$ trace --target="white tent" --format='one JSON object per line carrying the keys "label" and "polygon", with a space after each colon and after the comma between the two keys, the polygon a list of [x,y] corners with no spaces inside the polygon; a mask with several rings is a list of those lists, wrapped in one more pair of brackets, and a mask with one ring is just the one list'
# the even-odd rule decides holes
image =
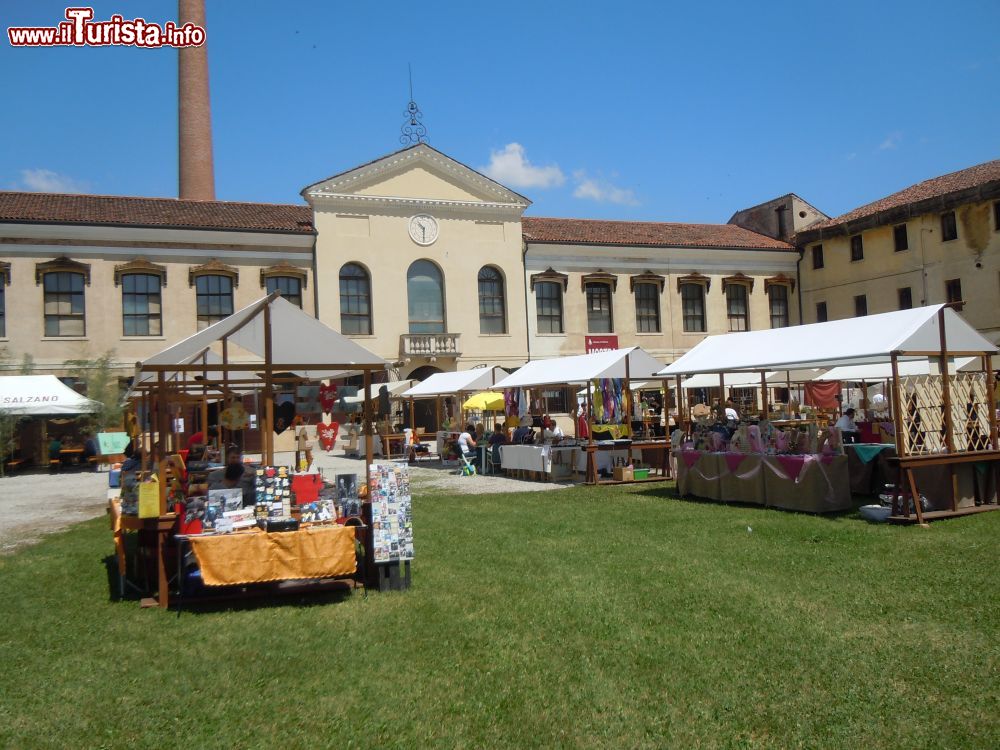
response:
{"label": "white tent", "polygon": [[630,379],[645,381],[654,377],[663,364],[638,347],[630,347],[611,351],[528,362],[524,367],[495,384],[495,389],[512,388],[579,383],[602,378],[624,378],[626,374],[626,361],[628,361],[628,375]]}
{"label": "white tent", "polygon": [[[209,347],[223,339],[261,358],[265,356],[265,323],[264,308],[269,306],[271,350],[271,363],[278,366],[295,365],[288,368],[301,377],[314,380],[352,374],[360,367],[387,366],[385,361],[339,333],[276,294],[272,294],[258,300],[214,324],[143,361],[142,366],[153,366],[194,364]],[[244,361],[231,350],[229,364]],[[342,370],[324,369],[331,363],[347,366]]]}
{"label": "white tent", "polygon": [[[378,398],[382,387],[386,387],[390,397],[399,397],[403,392],[412,387],[414,381],[410,380],[405,380],[401,381],[392,381],[385,383],[379,383],[371,384],[369,388],[369,397],[372,401]],[[363,391],[359,391],[357,395],[344,397],[343,401],[348,404],[355,404],[364,402],[364,395]]]}
{"label": "white tent", "polygon": [[[735,373],[724,375],[724,383],[726,387],[759,387],[761,383],[760,374],[755,372],[749,373]],[[683,389],[715,388],[719,387],[719,374],[700,374],[689,377],[680,384]],[[775,373],[768,373],[769,377]]]}
{"label": "white tent", "polygon": [[454,395],[460,393],[475,392],[492,389],[495,382],[507,375],[500,367],[490,367],[451,372],[434,373],[424,380],[399,395],[403,397],[421,398]]}
{"label": "white tent", "polygon": [[987,340],[950,308],[937,305],[862,317],[805,325],[708,337],[658,374],[664,376],[756,370],[767,370],[886,363],[893,352],[902,353],[901,361],[907,352],[928,352],[940,349],[939,312],[943,310],[948,351],[958,353],[984,352],[997,353],[998,347]]}
{"label": "white tent", "polygon": [[26,416],[70,415],[95,412],[101,408],[100,404],[81,395],[64,384],[53,375],[19,375],[0,377],[0,412],[10,415]]}
{"label": "white tent", "polygon": [[[813,378],[818,381],[837,381],[852,382],[888,380],[892,378],[892,372],[891,363],[841,366],[833,368]],[[925,375],[930,374],[935,366],[927,359],[922,360],[899,362],[898,367],[899,376]],[[949,372],[953,373],[978,362],[976,357],[955,358],[949,365]]]}

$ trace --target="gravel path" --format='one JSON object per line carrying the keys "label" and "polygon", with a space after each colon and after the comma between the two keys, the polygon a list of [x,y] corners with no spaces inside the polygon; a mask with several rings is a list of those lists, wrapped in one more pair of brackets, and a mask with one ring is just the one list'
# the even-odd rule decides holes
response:
{"label": "gravel path", "polygon": [[[0,554],[8,554],[25,545],[37,542],[43,535],[104,514],[107,502],[108,473],[29,474],[0,478]],[[479,494],[546,491],[574,486],[570,484],[524,481],[493,475],[460,476],[452,468],[442,467],[438,461],[411,465],[411,481],[417,497],[422,489],[455,494]],[[364,474],[363,460],[345,457],[339,453],[335,455],[317,454],[314,461],[328,479],[339,473]],[[295,457],[290,453],[276,455],[276,464],[290,465]]]}

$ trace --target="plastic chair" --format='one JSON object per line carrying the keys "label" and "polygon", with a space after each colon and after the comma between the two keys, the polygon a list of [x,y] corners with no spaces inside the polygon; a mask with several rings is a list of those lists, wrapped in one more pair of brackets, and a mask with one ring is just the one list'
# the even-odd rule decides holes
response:
{"label": "plastic chair", "polygon": [[457,473],[463,476],[472,476],[477,474],[477,470],[475,464],[471,461],[469,459],[466,454],[459,452],[460,461],[462,462]]}

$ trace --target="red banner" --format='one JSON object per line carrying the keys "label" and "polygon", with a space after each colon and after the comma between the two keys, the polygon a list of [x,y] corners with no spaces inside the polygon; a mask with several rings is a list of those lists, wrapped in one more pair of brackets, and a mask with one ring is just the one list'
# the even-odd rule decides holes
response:
{"label": "red banner", "polygon": [[602,352],[615,350],[619,348],[617,335],[604,335],[600,336],[586,336],[585,341],[586,353]]}

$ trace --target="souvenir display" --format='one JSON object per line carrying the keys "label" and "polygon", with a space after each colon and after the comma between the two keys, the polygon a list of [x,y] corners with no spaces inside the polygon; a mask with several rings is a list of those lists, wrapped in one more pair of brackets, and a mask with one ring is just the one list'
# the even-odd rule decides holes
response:
{"label": "souvenir display", "polygon": [[266,466],[257,469],[255,479],[255,517],[258,521],[270,519],[287,518],[291,516],[291,493],[288,467],[276,467]]}
{"label": "souvenir display", "polygon": [[369,472],[369,498],[371,502],[374,552],[373,558],[376,563],[381,563],[404,560],[412,560],[414,556],[412,525],[412,504],[408,468],[405,463],[371,464]]}
{"label": "souvenir display", "polygon": [[323,410],[320,401],[320,386],[314,385],[298,385],[295,391],[295,407],[296,415],[302,418],[303,422],[308,423],[322,419],[322,414]]}
{"label": "souvenir display", "polygon": [[328,424],[320,422],[316,425],[318,438],[321,446],[323,450],[328,452],[333,450],[339,430],[339,423],[334,421]]}
{"label": "souvenir display", "polygon": [[332,413],[336,404],[338,397],[338,386],[333,384],[319,386],[319,398],[322,411],[326,413]]}
{"label": "souvenir display", "polygon": [[336,478],[337,498],[341,508],[342,515],[346,517],[355,516],[359,516],[361,511],[361,505],[359,497],[358,484],[358,479],[356,474],[338,474]]}
{"label": "souvenir display", "polygon": [[223,511],[230,511],[237,510],[242,508],[242,491],[240,487],[210,490],[209,489],[208,496],[209,501],[215,501],[221,503]]}
{"label": "souvenir display", "polygon": [[224,429],[235,431],[246,429],[249,425],[249,416],[240,400],[232,399],[221,413],[219,419],[219,423]]}
{"label": "souvenir display", "polygon": [[336,507],[331,499],[321,497],[304,505],[300,505],[301,517],[301,522],[311,522],[332,521],[336,519]]}

